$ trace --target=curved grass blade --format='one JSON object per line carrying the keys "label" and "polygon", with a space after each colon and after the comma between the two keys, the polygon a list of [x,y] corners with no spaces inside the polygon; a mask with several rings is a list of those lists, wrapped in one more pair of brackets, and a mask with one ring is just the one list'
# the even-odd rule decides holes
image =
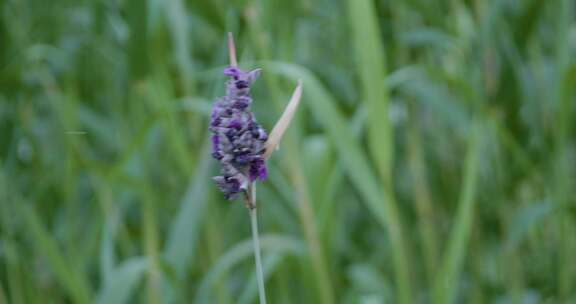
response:
{"label": "curved grass blade", "polygon": [[128,259],[110,273],[110,278],[106,281],[97,298],[97,303],[102,304],[117,304],[128,303],[131,295],[143,277],[148,264],[146,259],[142,257],[137,257]]}
{"label": "curved grass blade", "polygon": [[42,252],[44,256],[47,260],[57,279],[64,288],[69,294],[74,303],[90,303],[90,289],[87,282],[78,271],[72,268],[60,251],[52,236],[46,231],[41,222],[36,211],[29,206],[19,204],[21,207],[21,212],[24,216],[28,227],[31,233],[31,240],[38,252]]}
{"label": "curved grass blade", "polygon": [[[223,273],[227,273],[240,262],[246,259],[252,258],[253,254],[252,240],[248,239],[238,244],[229,250],[219,260],[203,278],[198,289],[195,297],[193,303],[210,303],[210,295],[213,284]],[[263,235],[260,239],[261,249],[276,253],[281,253],[295,255],[304,255],[306,246],[301,241],[291,237],[275,235]]]}

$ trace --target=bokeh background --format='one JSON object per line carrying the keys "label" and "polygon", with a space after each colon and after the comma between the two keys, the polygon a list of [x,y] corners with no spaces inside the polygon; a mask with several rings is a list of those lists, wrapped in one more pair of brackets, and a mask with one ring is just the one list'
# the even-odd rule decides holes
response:
{"label": "bokeh background", "polygon": [[225,92],[223,70],[227,63],[226,32],[234,32],[242,68],[263,67],[263,74],[254,87],[254,109],[260,122],[270,130],[299,79],[304,81],[304,95],[295,121],[269,165],[271,178],[258,186],[260,228],[269,303],[576,303],[575,106],[576,66],[576,4],[569,0],[439,0],[293,0],[230,1],[224,0],[2,0],[0,8],[0,303],[257,303],[249,218],[242,202],[226,202],[209,178],[219,171],[210,155],[208,120],[212,102]]}

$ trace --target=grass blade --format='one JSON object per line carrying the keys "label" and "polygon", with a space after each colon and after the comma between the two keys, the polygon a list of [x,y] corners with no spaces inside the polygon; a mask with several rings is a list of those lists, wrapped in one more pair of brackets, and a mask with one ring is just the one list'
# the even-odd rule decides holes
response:
{"label": "grass blade", "polygon": [[97,298],[97,303],[102,304],[117,304],[128,303],[131,295],[141,280],[148,266],[147,260],[141,256],[136,258],[131,258],[125,261],[117,268],[110,273],[110,279],[106,281]]}
{"label": "grass blade", "polygon": [[[181,204],[180,208],[175,218],[171,224],[163,254],[164,260],[174,271],[178,280],[183,280],[186,269],[193,259],[198,239],[206,203],[208,182],[210,181],[209,174],[210,164],[209,143],[205,143],[200,156],[196,173],[193,180],[190,184]],[[173,297],[173,290],[165,293],[165,301]]]}
{"label": "grass blade", "polygon": [[360,150],[358,142],[350,129],[346,120],[335,106],[334,99],[313,75],[306,69],[298,65],[282,63],[268,63],[268,69],[293,79],[302,79],[307,86],[308,102],[304,103],[309,106],[316,119],[320,122],[334,144],[352,182],[359,191],[368,208],[383,227],[388,231],[391,241],[391,248],[397,284],[401,285],[403,301],[412,297],[407,294],[409,289],[408,266],[405,244],[400,225],[397,207],[393,202],[393,198],[389,192],[381,190],[370,167],[370,163],[364,153]]}
{"label": "grass blade", "polygon": [[[386,75],[385,59],[373,0],[348,0],[349,15],[355,49],[356,66],[360,75],[362,92],[368,112],[368,140],[370,153],[379,174],[388,199],[383,203],[387,205],[388,224],[396,226],[397,231],[391,238],[402,239],[402,222],[398,211],[393,183],[393,167],[394,135],[389,113],[389,99],[386,84],[382,84]],[[405,248],[403,248],[403,257],[396,257],[397,261],[395,270],[397,289],[397,302],[402,303],[413,303],[412,290],[410,279],[410,272],[405,255]],[[397,245],[404,247],[401,240]]]}
{"label": "grass blade", "polygon": [[453,227],[451,233],[447,251],[438,275],[434,289],[433,302],[439,304],[452,303],[459,285],[457,279],[461,270],[472,228],[475,211],[474,211],[479,162],[479,137],[480,127],[476,126],[471,131],[473,132],[470,139],[464,168],[462,185],[457,212]]}
{"label": "grass blade", "polygon": [[349,16],[352,29],[356,63],[361,82],[361,92],[368,111],[368,129],[370,152],[377,166],[379,173],[385,182],[385,186],[388,191],[392,188],[390,184],[392,175],[393,151],[393,131],[389,116],[389,97],[384,80],[386,75],[385,66],[384,52],[380,38],[380,33],[376,18],[374,5],[371,0],[348,0]]}
{"label": "grass blade", "polygon": [[[222,274],[227,273],[235,266],[242,261],[253,257],[253,244],[251,238],[238,244],[232,248],[225,254],[219,260],[203,278],[198,289],[195,297],[193,303],[211,303],[210,296],[211,286]],[[299,256],[305,253],[305,246],[302,242],[291,237],[275,235],[262,235],[260,239],[260,243],[262,251],[268,251],[279,254],[281,253]]]}
{"label": "grass blade", "polygon": [[88,284],[84,278],[74,269],[70,267],[67,259],[61,253],[52,236],[44,228],[36,212],[29,206],[21,206],[21,212],[24,216],[28,227],[31,233],[31,240],[38,252],[42,252],[44,256],[50,264],[51,268],[54,272],[55,276],[69,294],[74,303],[90,303],[90,289]]}

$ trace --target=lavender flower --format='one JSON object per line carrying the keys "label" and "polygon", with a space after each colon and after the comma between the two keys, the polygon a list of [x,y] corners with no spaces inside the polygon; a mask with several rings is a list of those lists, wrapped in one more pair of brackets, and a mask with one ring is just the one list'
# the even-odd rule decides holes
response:
{"label": "lavender flower", "polygon": [[226,95],[215,102],[211,118],[210,129],[212,131],[213,157],[221,163],[221,175],[213,178],[227,199],[231,200],[237,198],[243,192],[246,196],[246,205],[250,214],[256,269],[259,299],[261,304],[266,304],[265,288],[260,249],[256,207],[256,192],[255,183],[256,179],[264,180],[267,176],[266,161],[274,150],[278,149],[280,140],[290,123],[299,104],[302,93],[302,83],[300,79],[291,99],[282,115],[272,130],[269,138],[266,132],[256,121],[253,114],[250,110],[252,99],[250,93],[250,87],[260,73],[260,68],[246,73],[237,67],[236,51],[232,34],[228,32],[228,45],[230,60],[230,66],[223,72],[231,78],[227,83]]}
{"label": "lavender flower", "polygon": [[214,106],[211,118],[210,129],[212,131],[213,157],[221,163],[221,175],[213,178],[227,199],[234,200],[239,194],[247,191],[249,184],[257,179],[264,180],[268,176],[264,157],[265,149],[265,144],[268,138],[266,131],[258,124],[250,110],[252,100],[249,88],[260,74],[260,68],[246,73],[234,65],[225,69],[224,74],[231,77],[227,82],[226,96],[217,100]]}

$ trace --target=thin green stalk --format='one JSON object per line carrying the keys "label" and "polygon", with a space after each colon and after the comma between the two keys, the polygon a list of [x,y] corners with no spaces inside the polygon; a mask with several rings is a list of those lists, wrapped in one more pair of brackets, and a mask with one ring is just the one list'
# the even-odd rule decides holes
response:
{"label": "thin green stalk", "polygon": [[426,174],[426,167],[422,150],[421,139],[417,124],[413,123],[409,129],[409,155],[408,162],[413,175],[415,207],[417,212],[421,241],[423,249],[423,254],[427,275],[430,285],[434,281],[433,279],[436,269],[438,253],[438,240],[435,222],[435,216],[430,191]]}
{"label": "thin green stalk", "polygon": [[[476,282],[481,282],[484,274],[485,268],[483,257],[479,255],[471,255],[472,273],[472,279]],[[475,285],[472,292],[470,294],[470,304],[478,304],[487,303],[488,301],[486,297],[488,293],[484,288],[484,284],[473,284]],[[479,252],[482,245],[482,233],[481,229],[476,229],[471,241],[470,252]]]}
{"label": "thin green stalk", "polygon": [[[571,182],[574,171],[570,155],[574,151],[573,147],[574,105],[573,101],[575,94],[574,83],[576,79],[576,64],[570,61],[570,45],[565,43],[569,36],[570,21],[574,19],[574,4],[570,1],[564,0],[559,3],[558,21],[557,26],[559,30],[558,36],[557,61],[559,74],[558,78],[564,80],[557,85],[559,102],[560,106],[558,110],[555,137],[556,144],[555,151],[556,156],[553,164],[555,168],[554,178],[555,177],[553,198],[560,207],[568,211],[571,206],[573,194]],[[574,226],[569,213],[565,211],[556,222],[560,237],[558,248],[560,258],[558,266],[559,296],[562,301],[568,301],[573,293],[575,280],[574,269],[572,261],[576,247],[574,240]]]}
{"label": "thin green stalk", "polygon": [[258,228],[257,218],[256,197],[256,188],[255,183],[252,183],[249,190],[250,194],[248,197],[248,207],[250,216],[255,258],[256,270],[257,279],[260,304],[266,304],[266,300],[264,280],[260,250],[260,246]]}
{"label": "thin green stalk", "polygon": [[478,173],[479,135],[480,127],[477,125],[472,128],[472,136],[469,143],[464,170],[462,187],[462,191],[460,195],[457,213],[450,237],[447,250],[444,257],[433,292],[433,303],[438,304],[452,303],[458,287],[458,276],[461,270],[470,236],[473,224],[476,190]]}
{"label": "thin green stalk", "polygon": [[521,256],[518,255],[516,251],[512,251],[504,255],[504,260],[507,266],[505,271],[509,274],[508,281],[508,290],[510,299],[512,299],[512,303],[521,303],[523,297],[525,293],[522,270],[521,265]]}
{"label": "thin green stalk", "polygon": [[[290,165],[292,177],[298,196],[297,200],[299,208],[298,209],[304,230],[306,240],[311,252],[312,264],[315,275],[318,280],[318,285],[320,289],[321,303],[334,303],[333,291],[328,268],[317,230],[315,218],[316,218],[310,199],[310,193],[308,189],[306,180],[298,161]],[[292,160],[297,160],[297,154],[292,154]]]}
{"label": "thin green stalk", "polygon": [[[19,254],[14,254],[17,250],[17,245],[14,239],[15,232],[11,222],[9,220],[11,214],[14,214],[12,204],[8,203],[13,200],[12,195],[7,194],[10,187],[4,173],[4,168],[1,158],[0,160],[0,183],[0,201],[5,203],[0,205],[0,231],[2,231],[3,244],[5,253],[3,255],[2,265],[6,270],[6,276],[8,279],[6,283],[6,288],[11,300],[11,303],[19,304],[24,302],[22,288],[21,271],[19,266],[23,264],[19,262]],[[7,300],[1,303],[8,303]]]}
{"label": "thin green stalk", "polygon": [[8,303],[7,300],[6,294],[2,285],[2,282],[0,282],[0,303]]}
{"label": "thin green stalk", "polygon": [[160,303],[160,288],[161,280],[160,275],[158,237],[158,230],[155,216],[156,212],[155,204],[149,194],[144,197],[143,216],[142,222],[144,233],[144,243],[146,255],[150,262],[148,277],[148,286],[147,291],[148,303]]}
{"label": "thin green stalk", "polygon": [[283,265],[279,265],[275,279],[278,292],[274,295],[282,300],[277,303],[293,303],[294,301],[292,291],[290,285],[290,275],[291,265],[288,260],[281,264]]}

